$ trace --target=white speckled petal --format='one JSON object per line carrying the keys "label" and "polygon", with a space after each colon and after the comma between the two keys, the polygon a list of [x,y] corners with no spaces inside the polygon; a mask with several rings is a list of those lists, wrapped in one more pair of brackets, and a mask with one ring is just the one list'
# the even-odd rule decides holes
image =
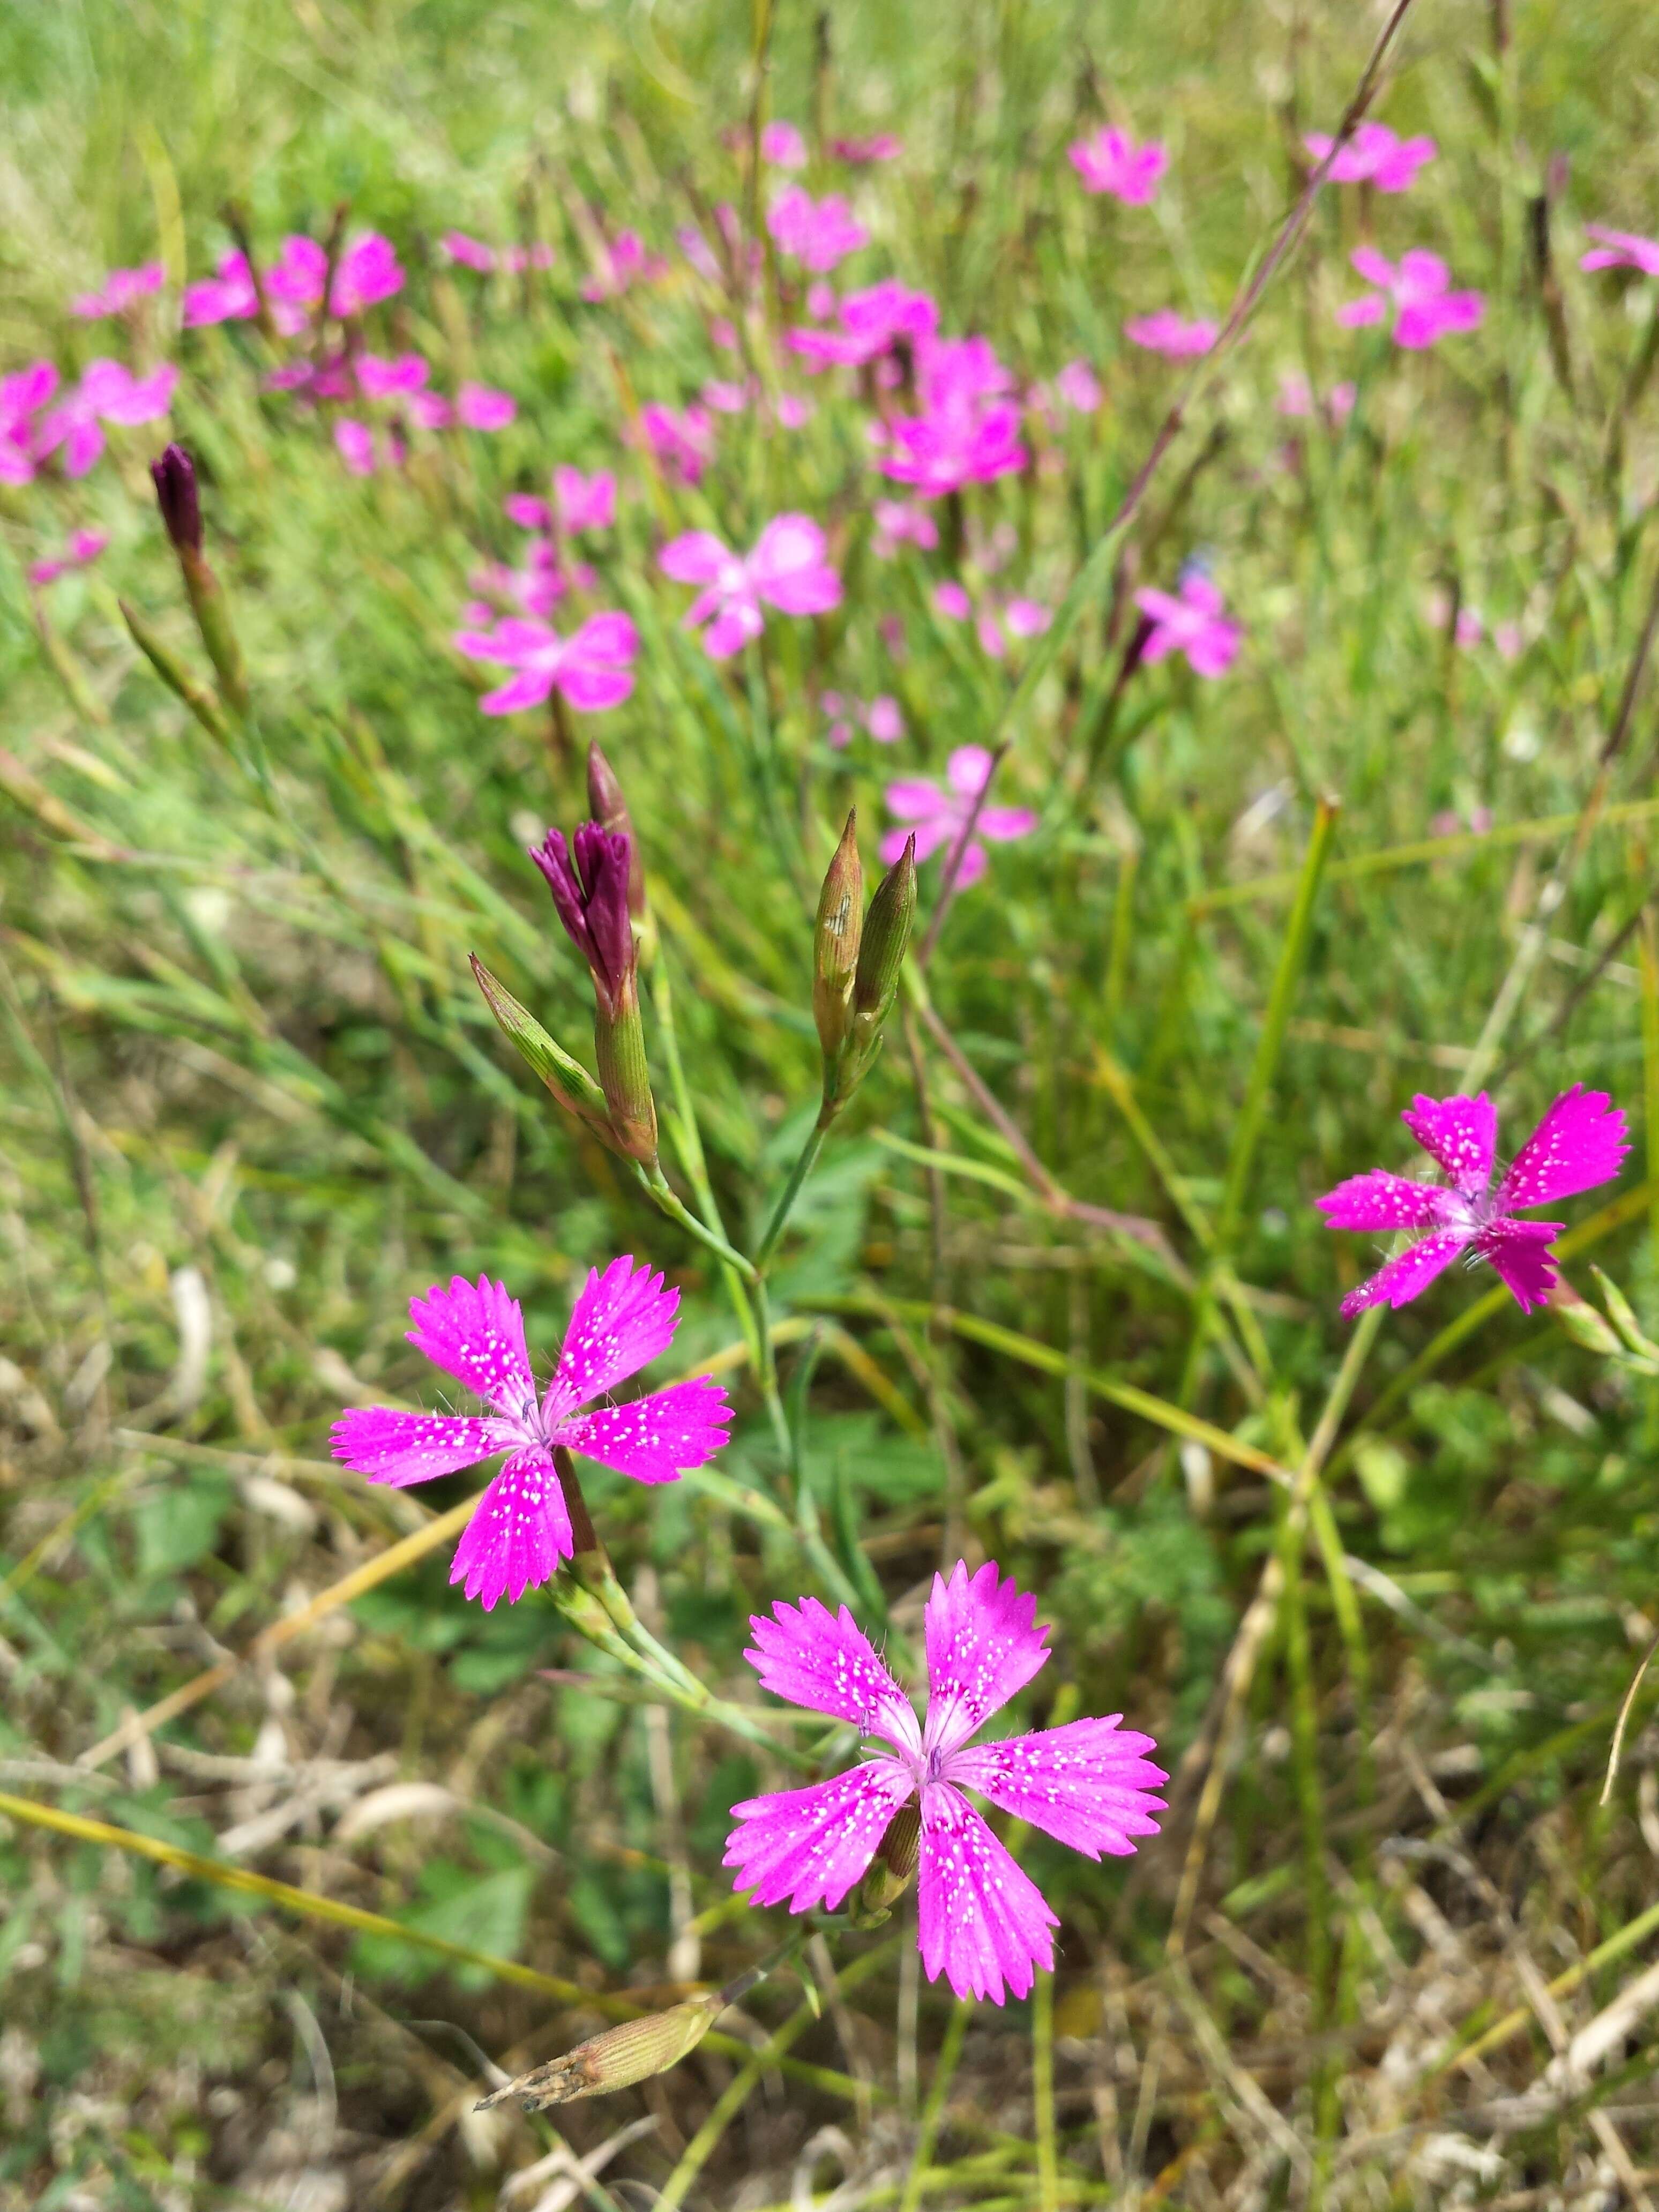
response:
{"label": "white speckled petal", "polygon": [[543,1418],[549,1428],[573,1411],[608,1391],[666,1351],[676,1331],[679,1291],[665,1289],[662,1275],[643,1264],[636,1268],[631,1255],[622,1255],[603,1272],[591,1270],[573,1311],[556,1369],[544,1400]]}
{"label": "white speckled petal", "polygon": [[756,1889],[755,1904],[771,1906],[787,1900],[792,1911],[836,1908],[866,1871],[892,1816],[915,1790],[914,1778],[901,1762],[885,1758],[866,1763],[818,1784],[739,1802],[731,1809],[740,1824],[728,1837],[724,1864],[736,1869],[734,1889]]}
{"label": "white speckled petal", "polygon": [[720,1383],[704,1376],[678,1383],[620,1407],[595,1409],[561,1423],[550,1439],[644,1483],[674,1481],[683,1471],[701,1466],[726,1443],[731,1410]]}
{"label": "white speckled petal", "polygon": [[1440,1101],[1419,1093],[1401,1117],[1413,1136],[1441,1167],[1458,1189],[1471,1196],[1484,1192],[1491,1178],[1497,1142],[1496,1111],[1486,1092],[1472,1098],[1457,1095]]}
{"label": "white speckled petal", "polygon": [[502,1286],[482,1276],[476,1286],[457,1275],[447,1289],[434,1284],[425,1297],[410,1300],[409,1342],[511,1419],[522,1423],[534,1412],[536,1393],[528,1358],[521,1308]]}
{"label": "white speckled petal", "polygon": [[1624,1113],[1612,1107],[1608,1094],[1575,1086],[1553,1102],[1502,1180],[1496,1199],[1498,1212],[1509,1212],[1559,1200],[1615,1177],[1628,1148]]}
{"label": "white speckled petal", "polygon": [[950,1784],[936,1782],[923,1790],[918,1881],[918,1933],[923,1963],[930,1980],[942,1972],[957,1997],[975,1996],[1001,2003],[1007,1990],[1024,1998],[1032,1988],[1035,1967],[1053,1968],[1053,1929],[1060,1924],[1041,1893],[979,1815]]}
{"label": "white speckled petal", "polygon": [[964,1743],[990,1715],[1006,1705],[1046,1663],[1048,1628],[1034,1626],[1035,1597],[1018,1591],[1012,1577],[1003,1583],[995,1562],[987,1562],[970,1577],[964,1562],[958,1562],[948,1582],[936,1574],[925,1618],[929,1701],[925,1735],[926,1748],[945,1758]]}
{"label": "white speckled petal", "polygon": [[950,1760],[943,1779],[976,1790],[998,1807],[1090,1856],[1129,1855],[1137,1848],[1132,1838],[1158,1832],[1154,1814],[1165,1808],[1155,1791],[1169,1778],[1145,1754],[1156,1747],[1151,1736],[1120,1729],[1115,1717],[1081,1719],[1057,1728],[963,1749]]}
{"label": "white speckled petal", "polygon": [[573,1536],[563,1492],[550,1456],[538,1447],[516,1452],[486,1490],[458,1545],[452,1565],[450,1583],[465,1582],[465,1595],[490,1611],[502,1595],[515,1602],[526,1590],[547,1582],[573,1551]]}
{"label": "white speckled petal", "polygon": [[833,1615],[817,1599],[808,1596],[797,1606],[778,1602],[771,1616],[750,1616],[755,1644],[743,1655],[756,1669],[764,1687],[790,1703],[854,1723],[864,1734],[879,1735],[914,1759],[920,1757],[921,1734],[913,1709],[886,1666],[844,1607]]}
{"label": "white speckled petal", "polygon": [[1419,1182],[1378,1170],[1352,1176],[1316,1200],[1331,1229],[1364,1233],[1385,1234],[1408,1229],[1427,1228],[1450,1223],[1462,1206],[1457,1195],[1436,1184]]}
{"label": "white speckled petal", "polygon": [[442,1416],[374,1407],[349,1410],[335,1422],[331,1433],[332,1455],[373,1481],[407,1487],[469,1467],[520,1441],[512,1423],[485,1418]]}

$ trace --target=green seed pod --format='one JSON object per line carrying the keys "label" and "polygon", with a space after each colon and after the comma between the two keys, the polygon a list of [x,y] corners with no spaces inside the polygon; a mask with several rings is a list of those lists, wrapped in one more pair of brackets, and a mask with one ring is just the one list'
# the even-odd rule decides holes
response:
{"label": "green seed pod", "polygon": [[827,1082],[845,1042],[852,1018],[854,987],[863,929],[863,871],[857,844],[855,812],[851,812],[823,879],[815,923],[812,1006],[823,1055]]}
{"label": "green seed pod", "polygon": [[534,1073],[545,1084],[556,1100],[612,1151],[625,1152],[613,1129],[605,1092],[580,1065],[568,1054],[475,955],[469,957],[477,981],[499,1026]]}
{"label": "green seed pod", "polygon": [[727,2001],[725,1992],[715,1992],[602,2032],[568,2052],[520,2076],[480,2101],[476,2109],[483,2112],[514,2097],[526,2112],[538,2111],[589,2096],[625,2088],[671,2069],[696,2047]]}
{"label": "green seed pod", "polygon": [[866,1052],[878,1036],[896,995],[902,966],[913,929],[917,896],[914,833],[908,840],[900,858],[878,887],[865,922],[854,988],[854,1043]]}

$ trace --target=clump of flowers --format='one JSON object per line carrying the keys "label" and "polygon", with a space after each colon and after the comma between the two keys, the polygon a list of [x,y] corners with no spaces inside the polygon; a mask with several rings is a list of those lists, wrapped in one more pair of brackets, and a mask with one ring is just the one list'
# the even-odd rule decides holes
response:
{"label": "clump of flowers", "polygon": [[[943,1973],[956,1995],[995,2001],[1030,1994],[1036,1968],[1052,1969],[1056,1917],[1037,1888],[962,1793],[965,1790],[1091,1858],[1133,1854],[1136,1838],[1157,1832],[1164,1772],[1147,1758],[1153,1739],[1120,1727],[1121,1716],[1090,1719],[975,1746],[971,1740],[1048,1662],[1047,1629],[1035,1626],[1035,1602],[988,1561],[974,1574],[960,1561],[947,1579],[936,1575],[925,1615],[928,1702],[924,1723],[845,1607],[835,1616],[812,1597],[751,1619],[755,1644],[744,1655],[767,1689],[796,1705],[851,1724],[884,1747],[875,1757],[826,1782],[737,1802],[724,1862],[763,1906],[787,1902],[793,1913],[839,1907],[871,1871],[879,1851],[893,1875],[916,1869],[919,1948],[930,1980]],[[877,1877],[885,1903],[896,1885]]]}
{"label": "clump of flowers", "polygon": [[691,532],[669,541],[658,557],[663,572],[676,581],[703,586],[684,617],[689,629],[704,625],[703,643],[711,659],[728,659],[763,629],[763,604],[798,617],[821,614],[840,604],[841,579],[827,561],[825,535],[817,524],[803,514],[778,515],[766,525],[749,555],[736,554],[710,532]]}
{"label": "clump of flowers", "polygon": [[1413,1230],[1428,1231],[1343,1298],[1340,1311],[1349,1319],[1374,1304],[1398,1308],[1417,1297],[1454,1261],[1463,1255],[1491,1263],[1524,1311],[1544,1304],[1555,1286],[1558,1271],[1549,1248],[1565,1224],[1518,1219],[1520,1212],[1579,1194],[1616,1176],[1627,1147],[1624,1114],[1612,1106],[1608,1094],[1577,1086],[1558,1096],[1494,1188],[1492,1182],[1497,1143],[1497,1113],[1486,1094],[1437,1100],[1419,1094],[1401,1118],[1448,1180],[1444,1184],[1421,1182],[1377,1169],[1350,1178],[1317,1201],[1333,1229],[1380,1234]]}
{"label": "clump of flowers", "polygon": [[663,1278],[626,1255],[589,1274],[574,1307],[554,1373],[539,1395],[530,1364],[521,1308],[501,1285],[482,1276],[476,1285],[459,1276],[410,1302],[408,1341],[493,1409],[485,1416],[436,1415],[375,1407],[349,1410],[333,1425],[332,1455],[372,1481],[404,1487],[462,1470],[505,1450],[509,1455],[481,1498],[456,1550],[450,1578],[489,1609],[549,1580],[574,1551],[572,1517],[554,1453],[578,1452],[642,1483],[665,1483],[706,1462],[725,1443],[731,1413],[721,1387],[708,1376],[678,1382],[621,1406],[592,1403],[666,1351],[675,1334],[679,1292],[664,1288]]}
{"label": "clump of flowers", "polygon": [[1484,299],[1477,290],[1452,290],[1449,265],[1437,255],[1423,249],[1409,249],[1396,265],[1371,246],[1360,246],[1350,257],[1356,271],[1376,289],[1336,309],[1336,321],[1345,328],[1381,325],[1394,314],[1391,333],[1395,343],[1405,349],[1425,349],[1445,336],[1477,328],[1484,316]]}
{"label": "clump of flowers", "polygon": [[1037,827],[1037,817],[1030,810],[979,805],[994,765],[994,756],[984,747],[966,744],[953,750],[947,762],[945,787],[925,778],[896,781],[886,787],[885,799],[889,812],[901,823],[913,825],[888,832],[878,848],[884,865],[896,863],[913,835],[916,860],[924,860],[940,847],[949,850],[973,817],[974,831],[963,850],[956,878],[957,890],[969,889],[982,877],[988,862],[982,839],[1001,843],[1024,838]]}

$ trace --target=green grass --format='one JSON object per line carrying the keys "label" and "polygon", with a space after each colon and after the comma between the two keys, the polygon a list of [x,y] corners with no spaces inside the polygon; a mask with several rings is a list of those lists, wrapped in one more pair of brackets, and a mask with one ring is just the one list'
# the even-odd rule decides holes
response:
{"label": "green grass", "polygon": [[[720,1864],[729,1808],[783,1765],[732,1728],[642,1702],[544,1594],[486,1617],[445,1583],[447,1547],[379,1578],[370,1563],[470,1487],[381,1491],[334,1466],[327,1427],[351,1391],[433,1401],[406,1302],[482,1269],[524,1300],[533,1352],[556,1346],[576,1285],[621,1250],[681,1285],[674,1372],[723,1353],[738,1419],[708,1477],[651,1492],[595,1476],[596,1516],[635,1607],[719,1694],[753,1709],[746,1616],[844,1585],[901,1646],[936,1565],[993,1556],[1038,1594],[1056,1659],[1020,1704],[1025,1726],[1062,1699],[1151,1729],[1178,1773],[1164,1833],[1100,1866],[1027,1838],[1025,1861],[1061,1914],[1060,1972],[1037,2005],[964,2011],[878,1934],[839,1934],[643,2089],[572,2107],[562,2140],[592,2151],[631,2120],[593,2203],[1439,2206],[1590,2201],[1659,2165],[1644,2015],[1585,2086],[1541,2087],[1553,2032],[1571,2036],[1650,1964],[1656,1740],[1638,1705],[1616,1791],[1597,1803],[1613,1720],[1653,1631],[1653,1388],[1487,1279],[1444,1278],[1344,1362],[1363,1242],[1325,1232],[1313,1200],[1373,1163],[1405,1168],[1412,1092],[1496,1088],[1510,1150],[1558,1089],[1609,1089],[1639,1138],[1619,1187],[1571,1203],[1567,1274],[1595,1261],[1659,1323],[1646,1132],[1659,1125],[1645,925],[1656,833],[1650,671],[1598,783],[1656,587],[1654,285],[1577,270],[1583,221],[1651,231],[1657,33],[1647,10],[1416,1],[1385,70],[1379,112],[1440,140],[1407,196],[1329,191],[1156,473],[1120,553],[1098,555],[1179,383],[1121,339],[1148,308],[1221,315],[1294,199],[1303,128],[1330,127],[1358,81],[1377,22],[1334,8],[777,9],[766,99],[836,132],[892,127],[906,140],[852,187],[875,241],[861,266],[933,290],[1024,376],[1091,359],[1108,388],[1099,417],[1039,434],[1052,470],[977,489],[967,524],[1013,549],[999,579],[1058,606],[1094,551],[1096,590],[1035,684],[987,659],[929,592],[943,556],[875,560],[862,416],[837,379],[796,380],[819,403],[787,435],[723,420],[718,461],[697,490],[660,485],[620,447],[636,405],[731,373],[684,273],[608,307],[578,298],[584,202],[657,246],[720,198],[740,202],[751,112],[749,12],[98,1],[0,18],[0,371],[112,339],[64,311],[109,265],[208,271],[233,201],[266,245],[342,203],[394,239],[410,279],[372,342],[511,389],[518,421],[351,479],[245,325],[188,336],[173,428],[196,453],[256,702],[252,735],[217,741],[165,689],[122,623],[116,593],[198,674],[205,665],[144,469],[159,432],[120,430],[81,483],[0,489],[0,2207],[490,2204],[556,2138],[481,2094],[471,2039],[515,2071],[625,2009],[623,1992],[726,1982],[773,1949],[785,1918],[731,1905]],[[580,755],[544,716],[488,720],[452,647],[470,571],[521,544],[500,498],[556,462],[617,463],[636,493],[599,546],[597,599],[639,623],[632,700],[586,719],[621,775],[638,826],[661,939],[645,994],[659,1114],[676,1102],[659,992],[665,978],[708,1183],[733,1243],[752,1253],[810,1127],[819,1091],[810,969],[818,877],[855,803],[872,878],[883,784],[1012,737],[997,794],[1042,819],[955,901],[879,1062],[805,1183],[772,1277],[788,1465],[710,1256],[561,1116],[505,1048],[466,965],[475,952],[571,1051],[588,1056],[591,992],[522,848],[583,811]],[[671,529],[748,540],[799,507],[830,528],[844,608],[716,670],[678,627],[654,548]],[[1369,232],[1389,254],[1422,244],[1488,295],[1484,325],[1407,356],[1331,316]],[[1135,584],[1199,554],[1247,643],[1224,678],[1143,669],[1101,720]],[[1086,198],[1064,148],[1104,116],[1170,142],[1158,204]],[[524,295],[446,270],[448,228],[509,238],[522,222],[559,258]],[[814,708],[829,686],[898,695],[908,726],[837,753]],[[284,1897],[30,1820],[27,1802],[236,1865]],[[1275,409],[1281,375],[1357,382],[1340,430]],[[112,543],[43,595],[44,644],[26,569],[78,525]],[[223,1667],[150,1735],[76,1765],[127,1717]],[[1553,342],[1534,252],[1553,155]],[[681,1200],[703,1211],[693,1154],[665,1147]],[[1448,608],[1480,611],[1487,640],[1449,641]]]}

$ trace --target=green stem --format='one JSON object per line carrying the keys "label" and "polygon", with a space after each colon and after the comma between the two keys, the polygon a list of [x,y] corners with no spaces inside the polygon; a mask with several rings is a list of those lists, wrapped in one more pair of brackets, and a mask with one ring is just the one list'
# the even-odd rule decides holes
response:
{"label": "green stem", "polygon": [[967,2025],[975,2008],[970,2000],[958,1999],[955,2003],[945,2032],[922,2118],[899,2212],[917,2212],[922,2192],[924,2179],[931,2161],[951,2084],[961,2056]]}
{"label": "green stem", "polygon": [[752,1287],[760,1280],[752,1263],[686,1208],[668,1183],[659,1164],[648,1169],[637,1163],[641,1183],[661,1211]]}
{"label": "green stem", "polygon": [[801,1189],[818,1156],[830,1123],[821,1111],[793,1168],[787,1181],[775,1205],[755,1257],[756,1269],[764,1273]]}

